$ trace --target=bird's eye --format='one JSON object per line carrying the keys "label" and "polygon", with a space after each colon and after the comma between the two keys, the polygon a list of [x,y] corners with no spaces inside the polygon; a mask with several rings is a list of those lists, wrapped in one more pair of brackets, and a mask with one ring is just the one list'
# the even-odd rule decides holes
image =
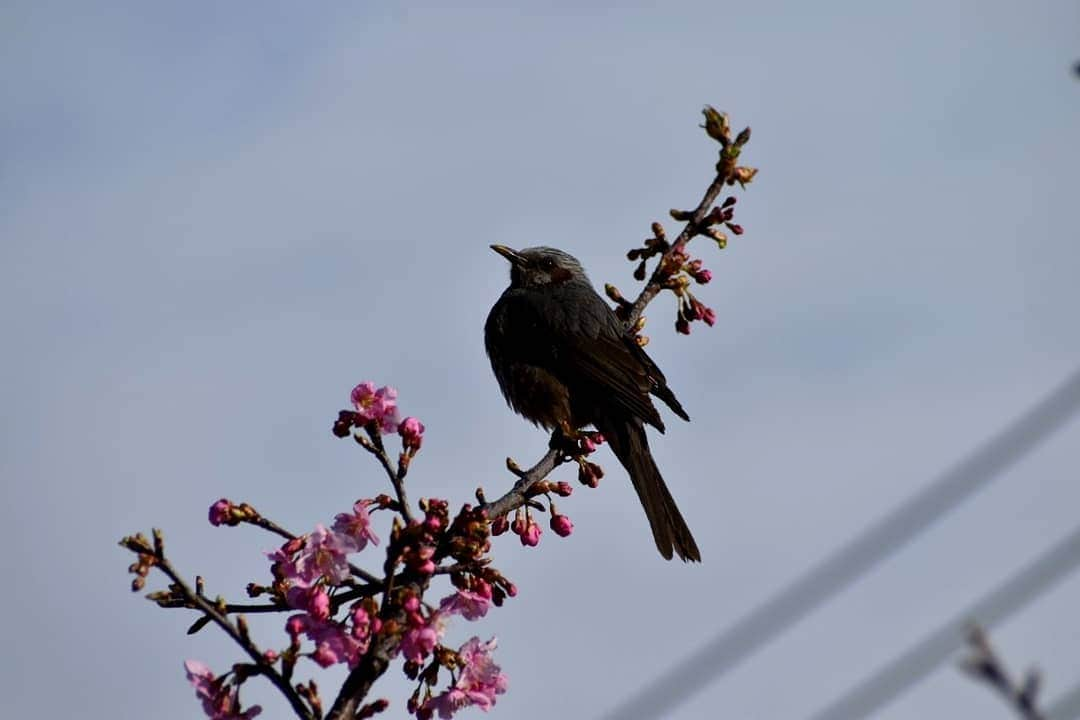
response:
{"label": "bird's eye", "polygon": [[549,271],[555,268],[555,264],[552,258],[543,258],[540,263],[541,270]]}

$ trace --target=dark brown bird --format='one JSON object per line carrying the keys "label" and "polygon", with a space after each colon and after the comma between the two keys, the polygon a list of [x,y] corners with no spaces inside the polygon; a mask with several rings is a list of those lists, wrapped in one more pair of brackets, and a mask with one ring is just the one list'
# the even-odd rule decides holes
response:
{"label": "dark brown bird", "polygon": [[548,430],[559,429],[566,435],[591,424],[604,436],[630,477],[647,516],[659,552],[668,560],[675,554],[685,561],[700,561],[699,550],[650,453],[644,426],[648,424],[663,432],[665,426],[649,395],[657,396],[685,421],[690,419],[668,386],[662,372],[626,331],[606,302],[596,293],[577,259],[562,251],[544,246],[516,251],[498,244],[490,247],[511,262],[511,282],[489,313],[485,327],[485,344],[497,381],[511,409]]}

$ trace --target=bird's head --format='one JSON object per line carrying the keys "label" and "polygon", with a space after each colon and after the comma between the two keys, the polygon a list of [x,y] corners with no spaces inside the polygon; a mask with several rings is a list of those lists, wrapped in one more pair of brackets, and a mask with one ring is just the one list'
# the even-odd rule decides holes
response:
{"label": "bird's head", "polygon": [[511,264],[511,288],[543,288],[559,286],[569,282],[589,283],[584,270],[577,259],[563,251],[548,247],[538,247],[514,250],[502,245],[491,245],[492,249],[507,259]]}

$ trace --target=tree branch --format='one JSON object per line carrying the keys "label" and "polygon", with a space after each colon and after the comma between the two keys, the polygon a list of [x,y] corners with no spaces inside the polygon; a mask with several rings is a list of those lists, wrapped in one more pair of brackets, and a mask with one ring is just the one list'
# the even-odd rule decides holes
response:
{"label": "tree branch", "polygon": [[1041,676],[1037,669],[1031,669],[1024,675],[1022,683],[1014,680],[1008,670],[993,649],[985,632],[979,626],[971,626],[968,639],[972,654],[961,662],[961,669],[996,690],[1007,702],[1022,720],[1047,720],[1047,716],[1037,708],[1038,694],[1041,684]]}
{"label": "tree branch", "polygon": [[245,620],[240,615],[235,626],[219,607],[191,589],[165,556],[163,538],[160,530],[153,529],[154,544],[150,546],[142,535],[123,539],[121,544],[137,554],[153,557],[153,565],[168,576],[185,601],[199,610],[220,628],[245,651],[261,674],[268,678],[286,698],[299,718],[303,720],[318,720],[317,716],[311,711],[287,680],[266,659],[249,637]]}

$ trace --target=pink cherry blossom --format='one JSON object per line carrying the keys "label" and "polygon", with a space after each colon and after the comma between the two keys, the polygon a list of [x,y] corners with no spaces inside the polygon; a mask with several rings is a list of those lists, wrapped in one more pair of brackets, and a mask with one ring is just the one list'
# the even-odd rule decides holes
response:
{"label": "pink cherry blossom", "polygon": [[262,709],[257,705],[251,706],[248,710],[241,712],[238,687],[232,687],[216,678],[206,665],[197,661],[189,660],[184,663],[188,679],[195,689],[196,695],[201,701],[205,714],[212,720],[250,720],[260,714]]}
{"label": "pink cherry blossom", "polygon": [[308,536],[307,541],[294,560],[300,585],[305,587],[309,586],[323,576],[335,585],[343,583],[349,576],[350,572],[346,555],[354,550],[355,545],[351,537],[336,533],[318,524],[313,532]]}
{"label": "pink cherry blossom", "polygon": [[424,708],[429,716],[433,712],[438,712],[440,718],[450,718],[458,710],[468,706],[475,706],[485,711],[490,710],[495,704],[497,695],[505,693],[508,682],[500,667],[493,662],[491,655],[497,644],[494,638],[487,643],[482,643],[474,636],[457,651],[462,665],[457,681],[452,687],[425,703]]}
{"label": "pink cherry blossom", "polygon": [[362,551],[370,541],[373,545],[378,545],[379,541],[371,527],[371,518],[367,507],[374,501],[367,499],[362,499],[353,504],[353,513],[340,513],[336,515],[333,527],[334,531],[351,539],[354,545],[354,551]]}
{"label": "pink cherry blossom", "polygon": [[286,624],[286,630],[292,638],[296,638],[302,633],[316,645],[311,658],[322,667],[329,667],[335,664],[344,662],[353,668],[368,647],[369,637],[358,638],[341,624],[331,621],[320,621],[309,615],[294,615],[289,618]]}
{"label": "pink cherry blossom", "polygon": [[481,643],[478,637],[473,637],[459,649],[458,654],[464,665],[456,686],[467,693],[471,702],[486,711],[495,704],[495,695],[506,693],[507,679],[490,655],[497,646],[497,641],[494,637],[486,643]]}
{"label": "pink cherry blossom", "polygon": [[356,386],[351,393],[351,401],[356,409],[357,419],[362,423],[376,422],[382,434],[395,432],[399,424],[396,402],[397,392],[394,388],[386,386],[376,390],[373,382],[367,381]]}
{"label": "pink cherry blossom", "polygon": [[444,631],[444,620],[438,612],[434,613],[425,621],[419,613],[414,612],[408,614],[407,621],[408,627],[402,636],[399,646],[399,650],[406,660],[419,663],[431,653]]}
{"label": "pink cherry blossom", "polygon": [[222,498],[210,506],[208,515],[210,524],[217,526],[224,524],[235,524],[230,522],[233,505],[228,499]]}
{"label": "pink cherry blossom", "polygon": [[419,450],[422,442],[422,436],[425,430],[424,426],[416,417],[407,417],[398,425],[398,432],[402,439],[403,445],[405,449],[415,451]]}
{"label": "pink cherry blossom", "polygon": [[488,586],[487,597],[478,592],[458,589],[452,594],[441,600],[439,610],[446,615],[460,614],[467,620],[476,620],[485,616],[491,604],[491,595],[490,586]]}

